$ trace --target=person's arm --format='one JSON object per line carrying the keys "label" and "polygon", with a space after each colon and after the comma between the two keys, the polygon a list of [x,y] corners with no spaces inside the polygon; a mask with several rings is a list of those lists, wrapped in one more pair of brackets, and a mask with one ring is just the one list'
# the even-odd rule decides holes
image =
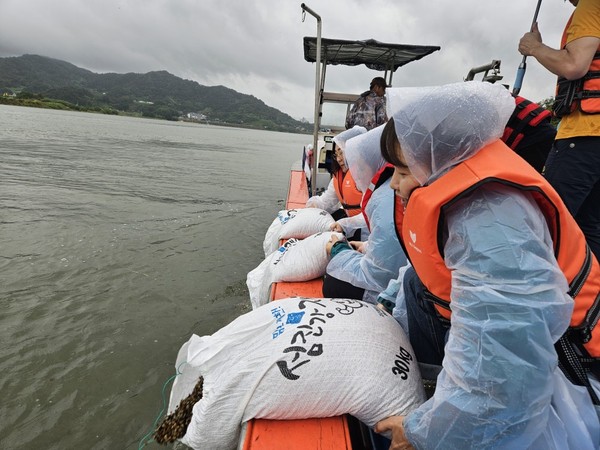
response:
{"label": "person's arm", "polygon": [[403,278],[404,272],[402,267],[399,272],[398,277],[389,281],[388,286],[381,292],[379,294],[377,298],[377,305],[382,309],[391,314],[393,314],[393,310],[395,309],[397,297],[403,285]]}
{"label": "person's arm", "polygon": [[333,183],[333,178],[328,185],[327,189],[321,194],[313,197],[309,198],[306,204],[306,208],[307,207],[319,208],[331,213],[335,212],[341,206],[337,197]]}
{"label": "person's arm", "polygon": [[524,35],[519,42],[519,52],[523,55],[528,56],[532,56],[548,70],[556,75],[563,77],[569,80],[573,80],[581,78],[588,72],[592,59],[600,44],[600,37],[581,37],[570,42],[562,49],[558,50],[545,45],[540,34],[537,23],[535,23],[532,31]]}
{"label": "person's arm", "polygon": [[356,117],[357,103],[355,102],[352,106],[350,110],[349,110],[346,118],[345,127],[347,129],[351,129],[355,124]]}
{"label": "person's arm", "polygon": [[438,378],[434,397],[404,417],[403,430],[409,442],[417,448],[436,448],[442,441],[445,448],[463,448],[465,441],[472,448],[549,448],[544,445],[549,420],[552,416],[550,400],[553,392],[553,375],[557,367],[557,357],[553,345],[568,327],[573,307],[572,299],[567,295],[568,285],[554,258],[552,244],[543,215],[531,197],[506,187],[488,187],[454,204],[447,215],[448,238],[444,246],[445,261],[452,274],[452,324],[445,350],[443,369]]}
{"label": "person's arm", "polygon": [[391,314],[401,326],[408,335],[408,317],[406,307],[406,302],[404,292],[404,277],[407,271],[412,266],[408,263],[401,267],[396,278],[391,280],[385,290],[379,293],[376,301],[378,306]]}
{"label": "person's arm", "polygon": [[379,97],[379,100],[377,104],[375,113],[376,121],[376,125],[381,125],[387,122],[388,120],[386,112],[386,108],[385,97]]}
{"label": "person's arm", "polygon": [[350,241],[349,243],[353,249],[363,254],[367,253],[368,245],[368,241]]}
{"label": "person's arm", "polygon": [[359,251],[345,252],[332,259],[327,266],[327,273],[340,280],[348,282],[354,286],[378,293],[386,289],[390,280],[397,277],[400,267],[407,264],[407,260],[396,236],[393,221],[393,213],[394,191],[388,185],[384,185],[375,191],[367,207],[370,213],[371,232],[367,241],[366,253],[360,253]]}
{"label": "person's arm", "polygon": [[327,253],[328,257],[333,258],[342,251],[347,250],[352,250],[351,246],[348,243],[345,239],[341,239],[337,237],[334,233],[327,243],[325,248]]}
{"label": "person's arm", "polygon": [[366,222],[362,213],[349,217],[345,217],[338,220],[337,224],[341,228],[345,235],[350,236],[358,229],[367,229]]}

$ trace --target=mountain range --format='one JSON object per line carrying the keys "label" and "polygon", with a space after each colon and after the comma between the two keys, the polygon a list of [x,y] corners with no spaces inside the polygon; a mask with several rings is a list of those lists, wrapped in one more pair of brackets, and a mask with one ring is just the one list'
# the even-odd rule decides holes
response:
{"label": "mountain range", "polygon": [[17,103],[18,99],[42,99],[55,101],[46,102],[46,106],[119,114],[124,114],[173,120],[189,120],[217,124],[291,132],[310,133],[310,124],[298,120],[266,104],[254,96],[243,94],[223,86],[204,86],[194,81],[182,79],[166,71],[155,71],[142,74],[138,73],[119,74],[115,73],[98,74],[64,61],[37,55],[22,55],[24,56],[0,58],[0,103],[8,103],[32,105],[28,103]]}

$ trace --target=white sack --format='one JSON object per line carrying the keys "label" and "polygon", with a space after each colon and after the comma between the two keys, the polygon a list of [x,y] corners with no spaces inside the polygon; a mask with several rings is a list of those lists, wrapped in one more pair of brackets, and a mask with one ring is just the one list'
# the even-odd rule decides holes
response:
{"label": "white sack", "polygon": [[330,259],[326,252],[326,245],[333,234],[342,240],[343,234],[328,231],[311,235],[301,240],[292,238],[287,240],[284,244],[265,258],[261,264],[247,275],[247,285],[252,306],[256,308],[269,302],[269,288],[272,283],[283,281],[294,282],[311,280],[323,276]]}
{"label": "white sack", "polygon": [[266,233],[263,245],[265,256],[269,255],[279,247],[279,240],[292,238],[303,239],[313,234],[324,231],[328,231],[331,224],[335,222],[332,216],[327,211],[317,208],[303,208],[299,209],[281,210],[271,224]]}
{"label": "white sack", "polygon": [[175,379],[170,398],[169,412],[173,411],[182,399],[191,393],[200,375],[204,376],[203,397],[194,407],[192,419],[181,442],[195,449],[210,450],[234,449],[238,443],[241,424],[253,418],[261,418],[285,420],[351,414],[371,428],[376,422],[393,415],[404,415],[419,406],[425,398],[417,362],[407,337],[393,317],[364,302],[345,299],[311,299],[289,298],[270,303],[239,317],[230,324],[210,336],[192,336],[179,352],[175,366],[183,373]]}

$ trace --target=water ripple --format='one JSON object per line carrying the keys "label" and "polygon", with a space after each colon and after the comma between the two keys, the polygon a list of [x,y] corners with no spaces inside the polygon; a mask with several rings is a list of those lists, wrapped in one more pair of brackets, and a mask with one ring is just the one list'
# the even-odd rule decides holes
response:
{"label": "water ripple", "polygon": [[264,233],[276,214],[287,187],[288,168],[299,156],[299,150],[310,138],[303,136],[78,113],[0,106],[0,119],[4,127],[0,142],[0,262],[2,272],[0,322],[0,379],[0,448],[53,450],[133,448],[147,432],[162,406],[161,385],[173,374],[177,350],[192,334],[211,334],[250,307],[245,286],[246,273],[260,263]]}

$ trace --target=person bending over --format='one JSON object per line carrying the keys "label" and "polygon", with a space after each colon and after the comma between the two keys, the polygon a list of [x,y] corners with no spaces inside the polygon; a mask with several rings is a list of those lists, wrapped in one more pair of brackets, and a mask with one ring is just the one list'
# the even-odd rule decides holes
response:
{"label": "person bending over", "polygon": [[[353,298],[375,303],[378,295],[387,285],[390,280],[397,276],[399,268],[407,262],[399,242],[395,234],[393,213],[394,195],[389,186],[393,167],[387,167],[380,150],[380,137],[384,127],[380,126],[366,133],[348,140],[346,144],[346,159],[358,187],[364,193],[361,207],[370,233],[365,241],[339,240],[333,237],[328,245],[327,250],[331,258],[326,271],[323,284],[323,293],[324,297]],[[339,224],[334,224],[332,228],[336,231],[343,231]]]}
{"label": "person bending over", "polygon": [[382,155],[395,167],[391,185],[396,194],[395,225],[412,266],[405,272],[398,298],[405,304],[410,339],[418,362],[442,366],[432,398],[406,416],[383,419],[374,427],[377,432],[392,432],[392,449],[408,448],[481,449],[597,449],[600,445],[600,423],[593,404],[598,401],[598,363],[600,355],[600,336],[596,306],[600,293],[600,267],[588,248],[584,236],[558,194],[540,174],[499,140],[508,118],[514,109],[514,100],[503,86],[474,81],[423,89],[409,101],[401,90],[388,95],[390,118],[382,137]]}

